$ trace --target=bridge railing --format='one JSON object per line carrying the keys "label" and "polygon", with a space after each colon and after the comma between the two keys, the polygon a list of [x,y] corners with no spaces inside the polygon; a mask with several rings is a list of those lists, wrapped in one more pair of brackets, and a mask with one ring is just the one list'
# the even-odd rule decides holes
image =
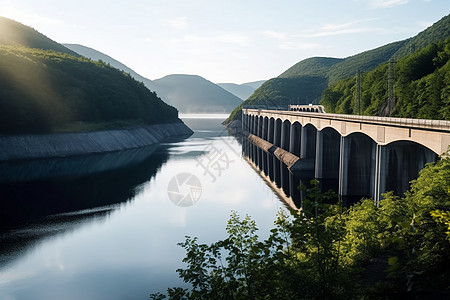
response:
{"label": "bridge railing", "polygon": [[[278,110],[264,109],[266,112],[286,115],[299,116],[303,115],[309,117],[332,120],[336,120],[352,122],[367,123],[383,125],[388,125],[402,127],[427,128],[431,129],[438,130],[450,131],[450,121],[442,120],[421,119],[403,118],[386,117],[370,116],[348,115],[344,114],[337,114],[306,112],[289,111],[287,110],[282,111]],[[258,109],[248,108],[248,110],[261,110],[261,108]]]}
{"label": "bridge railing", "polygon": [[272,106],[264,105],[244,105],[243,104],[242,109],[249,109],[264,110],[268,110],[283,111],[288,110],[289,106],[287,105]]}

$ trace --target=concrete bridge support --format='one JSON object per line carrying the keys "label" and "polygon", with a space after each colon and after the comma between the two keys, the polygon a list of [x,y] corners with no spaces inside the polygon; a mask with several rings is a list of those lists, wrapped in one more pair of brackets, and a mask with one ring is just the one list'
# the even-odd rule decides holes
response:
{"label": "concrete bridge support", "polygon": [[[262,127],[262,139],[268,141],[268,125],[269,119],[266,117],[263,118]],[[262,151],[262,168],[266,175],[268,172],[268,154],[264,151]]]}
{"label": "concrete bridge support", "polygon": [[[275,123],[274,130],[274,139],[273,144],[278,147],[281,147],[282,126],[283,125],[281,119],[276,119],[274,125]],[[277,159],[273,159],[274,177],[274,182],[276,183],[277,187],[281,188],[281,162]]]}
{"label": "concrete bridge support", "polygon": [[[287,120],[285,120],[282,124],[281,136],[280,145],[281,148],[287,151],[289,151],[290,141],[291,123]],[[283,164],[280,160],[280,176],[281,186],[285,194],[289,197],[290,197],[291,192],[289,188],[289,172],[285,164]]]}
{"label": "concrete bridge support", "polygon": [[[255,135],[261,138],[262,137],[263,125],[263,118],[262,116],[256,117],[256,122]],[[263,151],[259,148],[257,146],[256,153],[256,159],[257,165],[260,170],[262,170],[262,153]]]}
{"label": "concrete bridge support", "polygon": [[[273,144],[274,142],[275,124],[275,120],[274,118],[270,118],[268,121],[268,128],[267,137],[267,141]],[[269,176],[272,181],[274,181],[274,157],[271,155],[267,155],[267,167]]]}

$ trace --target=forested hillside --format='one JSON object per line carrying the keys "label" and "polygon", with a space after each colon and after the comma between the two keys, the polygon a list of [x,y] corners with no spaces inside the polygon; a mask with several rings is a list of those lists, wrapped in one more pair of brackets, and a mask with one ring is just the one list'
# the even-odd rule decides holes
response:
{"label": "forested hillside", "polygon": [[[391,114],[400,117],[434,119],[445,119],[450,120],[450,37],[444,41],[430,44],[426,47],[396,61],[394,68],[394,92],[396,105]],[[385,108],[388,97],[388,63],[384,63],[374,70],[361,75],[361,113],[365,115],[380,115]],[[325,106],[327,112],[350,114],[359,114],[359,103],[355,98],[356,80],[355,76],[341,81],[324,91],[322,99],[320,103]]]}
{"label": "forested hillside", "polygon": [[[390,58],[400,59],[405,56],[414,52],[422,49],[433,43],[438,43],[446,38],[450,36],[450,15],[445,17],[414,37],[402,41],[396,42],[343,59],[329,58],[319,57],[311,58],[301,61],[290,68],[276,78],[267,81],[258,89],[241,105],[234,110],[226,122],[240,118],[242,105],[277,105],[318,103],[321,98],[321,95],[327,87],[333,87],[329,90],[327,90],[322,99],[331,109],[333,101],[337,106],[337,100],[342,96],[339,93],[347,94],[349,86],[345,86],[346,79],[354,77],[358,70],[365,72],[373,70],[382,64],[386,63]],[[315,82],[308,77],[308,82],[315,86],[302,89],[294,88],[289,85],[298,83],[292,78],[296,78],[301,82],[303,76],[314,76]],[[339,111],[346,111],[350,113],[349,108],[352,104],[347,101],[343,105],[347,109]],[[380,85],[387,84],[385,79],[383,82],[373,84]],[[283,95],[276,99],[272,98],[273,95]],[[335,86],[337,85],[342,86],[342,89]],[[334,100],[330,102],[330,97]],[[277,90],[281,88],[284,90]]]}
{"label": "forested hillside", "polygon": [[92,61],[88,59],[50,50],[33,49],[21,46],[0,45],[0,134],[36,133],[69,130],[76,131],[108,126],[125,126],[143,124],[165,123],[178,121],[178,113],[176,109],[166,104],[142,84],[137,82],[127,74],[109,66],[104,63]]}
{"label": "forested hillside", "polygon": [[149,79],[144,77],[137,73],[132,69],[122,63],[111,57],[101,52],[91,48],[82,45],[76,44],[62,44],[66,47],[87,58],[97,61],[102,61],[110,65],[131,75],[135,79],[140,82],[143,82],[146,87],[152,91],[156,91],[152,81]]}
{"label": "forested hillside", "polygon": [[334,65],[345,61],[345,59],[332,58],[320,57],[313,57],[301,61],[296,64],[277,77],[280,78],[289,78],[307,75],[316,76],[322,76],[326,77],[328,73]]}
{"label": "forested hillside", "polygon": [[0,17],[0,134],[45,133],[59,131],[80,131],[147,124],[179,122],[177,110],[165,103],[143,85],[135,80],[126,73],[112,67],[108,64],[87,59],[29,27],[9,19]]}

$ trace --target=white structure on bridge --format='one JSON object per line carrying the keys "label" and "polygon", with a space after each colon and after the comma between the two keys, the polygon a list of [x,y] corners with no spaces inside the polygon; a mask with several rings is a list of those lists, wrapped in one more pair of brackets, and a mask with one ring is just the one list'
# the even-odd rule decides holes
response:
{"label": "white structure on bridge", "polygon": [[[275,154],[278,158],[288,157],[287,152],[291,155],[286,163],[294,173],[319,179],[333,179],[338,181],[339,194],[345,196],[371,196],[378,202],[382,193],[393,189],[398,195],[404,193],[409,186],[409,181],[416,178],[426,163],[436,161],[438,157],[446,152],[450,144],[450,121],[394,118],[332,114],[327,114],[320,110],[320,106],[311,106],[311,112],[303,112],[305,106],[290,106],[289,111],[269,110],[244,108],[242,118],[243,130],[249,132],[251,141],[267,153]],[[267,155],[260,155],[263,165],[270,169],[272,162]],[[261,139],[267,142],[262,143]],[[264,144],[263,148],[259,144]]]}

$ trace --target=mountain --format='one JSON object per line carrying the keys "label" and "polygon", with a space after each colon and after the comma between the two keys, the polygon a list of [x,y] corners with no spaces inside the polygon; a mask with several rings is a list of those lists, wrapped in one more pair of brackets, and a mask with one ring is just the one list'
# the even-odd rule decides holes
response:
{"label": "mountain", "polygon": [[[354,76],[358,70],[367,72],[372,70],[392,58],[397,59],[401,58],[432,43],[436,43],[445,39],[450,35],[450,16],[448,15],[414,37],[405,40],[392,43],[342,59],[333,58],[317,57],[309,58],[301,61],[284,72],[276,78],[268,80],[259,88],[241,105],[235,108],[227,120],[227,123],[240,118],[242,105],[264,105],[277,106],[291,104],[301,104],[318,103],[322,97],[322,93],[326,88],[331,86],[346,78],[350,78]],[[294,86],[306,82],[315,86],[299,90]]]}
{"label": "mountain", "polygon": [[197,75],[172,74],[153,81],[156,87],[157,93],[168,103],[178,108],[181,113],[227,113],[232,111],[234,107],[242,103],[242,100],[219,86]]}
{"label": "mountain", "polygon": [[223,83],[218,83],[217,85],[221,87],[231,93],[243,100],[247,99],[255,90],[256,89],[251,86],[246,84]]}
{"label": "mountain", "polygon": [[422,49],[426,47],[431,43],[436,43],[440,41],[444,40],[450,36],[450,15],[447,15],[437,22],[430,27],[416,35],[415,37],[405,40],[406,43],[393,55],[393,59],[398,59],[414,52],[414,51]]}
{"label": "mountain", "polygon": [[92,48],[77,44],[62,44],[67,48],[85,57],[89,58],[93,60],[100,61],[100,60],[112,66],[129,74],[138,81],[143,82],[145,86],[151,90],[156,90],[151,80],[142,76],[127,66],[111,57],[103,53]]}
{"label": "mountain", "polygon": [[162,123],[179,122],[177,110],[165,103],[152,92],[129,75],[104,63],[90,60],[49,39],[35,30],[8,19],[1,18],[0,42],[0,134],[13,134],[42,133],[68,131],[78,131]]}
{"label": "mountain", "polygon": [[165,102],[175,106],[181,113],[199,113],[210,112],[225,113],[229,112],[243,101],[213,83],[198,76],[182,75],[170,75],[160,79],[153,81],[142,76],[124,64],[105,54],[96,50],[82,45],[74,44],[63,44],[68,48],[86,57],[96,61],[101,61],[129,74],[136,80],[141,82],[149,89],[156,92]]}
{"label": "mountain", "polygon": [[289,78],[301,76],[305,75],[316,76],[327,76],[328,72],[330,71],[332,66],[336,65],[338,63],[345,61],[345,59],[332,58],[324,57],[313,57],[301,61],[296,64],[277,77],[282,78]]}
{"label": "mountain", "polygon": [[373,70],[362,74],[360,79],[361,85],[361,102],[357,101],[354,93],[356,82],[356,77],[341,80],[324,91],[320,104],[325,106],[327,112],[336,113],[390,116],[397,117],[431,119],[441,119],[450,120],[450,37],[437,43],[432,43],[425,47],[395,61],[393,76],[393,89],[395,97],[395,105],[391,108],[388,104],[389,94],[387,84],[387,76],[389,68],[389,63],[382,64]]}
{"label": "mountain", "polygon": [[258,88],[267,80],[259,80],[261,81],[248,82],[243,84],[250,86],[256,90]]}
{"label": "mountain", "polygon": [[10,19],[0,16],[0,44],[5,45],[19,45],[31,48],[34,48],[46,50],[52,50],[58,52],[69,54],[74,56],[79,57],[80,55],[64,46],[54,41],[32,28]]}
{"label": "mountain", "polygon": [[233,94],[243,100],[245,100],[250,96],[252,95],[254,91],[262,85],[265,81],[266,80],[262,80],[260,81],[250,82],[241,84],[229,83],[218,83],[219,86]]}

